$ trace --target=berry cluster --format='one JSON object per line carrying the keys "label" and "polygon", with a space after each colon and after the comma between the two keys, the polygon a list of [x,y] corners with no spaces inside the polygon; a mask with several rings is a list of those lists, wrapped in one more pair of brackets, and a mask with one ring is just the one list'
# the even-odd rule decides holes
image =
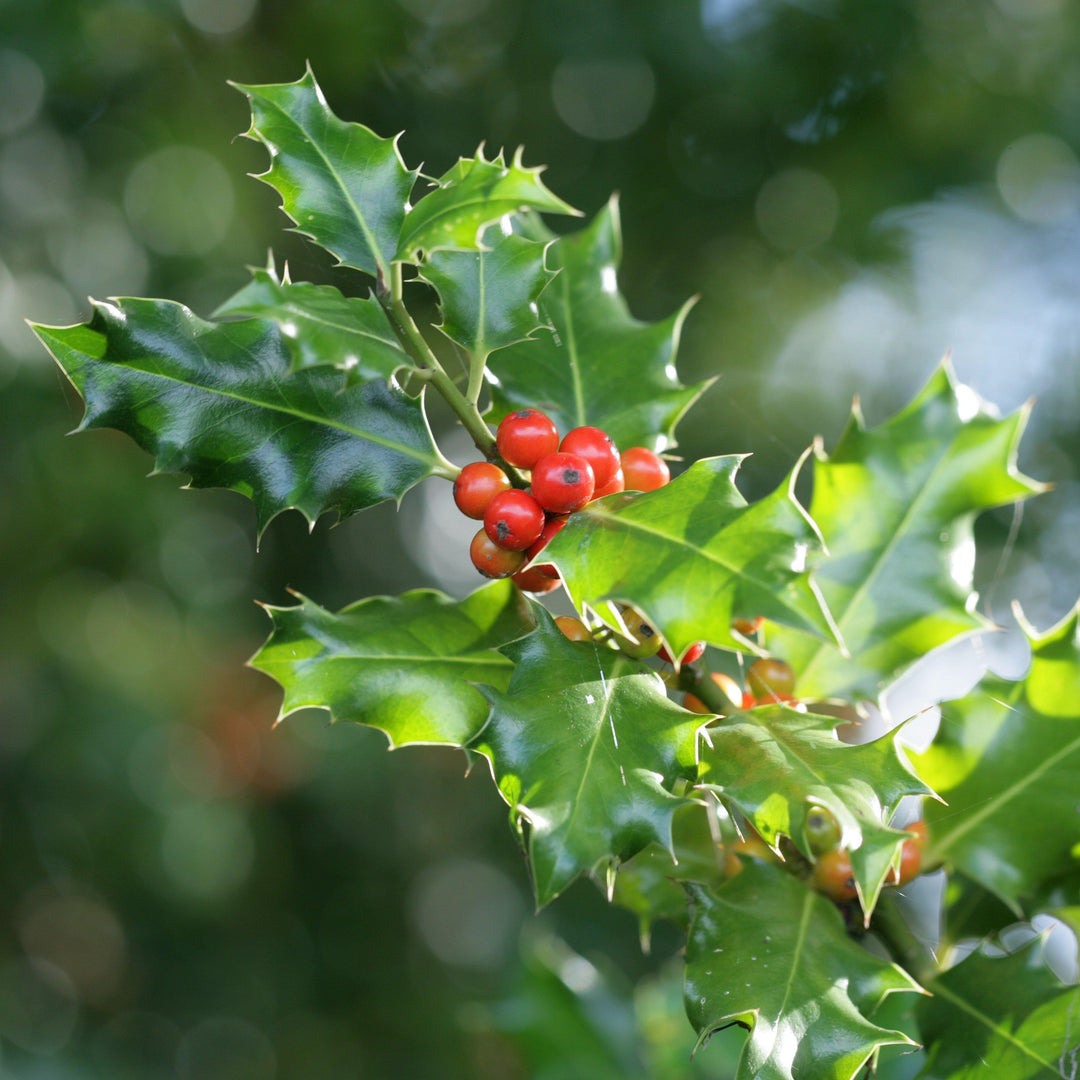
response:
{"label": "berry cluster", "polygon": [[554,423],[541,411],[527,407],[504,417],[496,432],[496,449],[505,463],[530,474],[529,490],[515,488],[504,470],[488,460],[466,464],[454,484],[454,502],[465,516],[484,522],[470,544],[470,557],[480,573],[493,578],[510,577],[523,590],[543,594],[559,586],[559,575],[551,564],[534,565],[536,556],[565,524],[568,516],[595,499],[625,490],[650,491],[667,484],[671,476],[664,461],[646,447],[632,447],[620,454],[611,438],[596,426],[576,427],[561,439]]}
{"label": "berry cluster", "polygon": [[[746,689],[741,688],[732,676],[722,673],[711,673],[711,677],[734,709],[748,710],[762,704],[788,703],[793,705],[797,700],[793,694],[795,683],[794,671],[785,661],[774,658],[763,657],[751,662],[746,673]],[[709,707],[695,694],[688,692],[683,701],[684,708],[699,713],[708,713],[716,711]]]}

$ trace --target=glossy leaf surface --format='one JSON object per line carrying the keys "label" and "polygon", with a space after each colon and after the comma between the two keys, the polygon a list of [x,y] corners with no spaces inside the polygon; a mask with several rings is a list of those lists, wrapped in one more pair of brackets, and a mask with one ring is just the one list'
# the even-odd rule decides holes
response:
{"label": "glossy leaf surface", "polygon": [[1004,420],[997,420],[969,388],[956,384],[950,368],[943,363],[911,405],[875,429],[866,429],[857,410],[832,454],[817,453],[810,511],[827,545],[828,557],[819,564],[818,581],[852,657],[846,659],[831,645],[777,628],[768,633],[769,648],[796,668],[800,697],[876,697],[883,684],[933,647],[988,624],[975,613],[972,586],[975,552],[972,524],[979,511],[1027,497],[1041,488],[1016,472],[1014,453],[1028,415],[1026,408]]}
{"label": "glossy leaf surface", "polygon": [[396,258],[413,262],[421,249],[426,256],[443,249],[476,250],[487,246],[483,235],[486,227],[506,216],[525,209],[560,214],[577,214],[576,210],[550,192],[539,178],[544,167],[524,167],[520,148],[508,166],[501,152],[491,160],[484,158],[481,146],[475,158],[460,158],[409,211],[403,223]]}
{"label": "glossy leaf surface", "polygon": [[213,317],[241,315],[271,320],[276,323],[291,354],[294,370],[325,365],[341,368],[352,382],[391,377],[398,368],[411,366],[412,360],[401,346],[384,310],[376,299],[347,297],[332,286],[280,281],[273,268],[253,270],[253,280],[217,308]]}
{"label": "glossy leaf surface", "polygon": [[477,681],[504,688],[509,681],[512,664],[494,649],[532,630],[532,616],[522,594],[507,580],[489,583],[459,603],[434,590],[416,590],[397,597],[376,597],[360,601],[334,615],[305,597],[297,607],[266,608],[275,626],[269,639],[252,659],[250,665],[274,678],[285,689],[281,718],[307,706],[328,709],[334,721],[349,720],[382,729],[393,747],[423,742],[461,746],[481,728],[488,715],[488,704],[472,684]]}
{"label": "glossy leaf surface", "polygon": [[493,351],[528,339],[542,326],[536,301],[554,274],[544,267],[545,242],[529,240],[516,234],[493,236],[489,233],[490,250],[472,251],[440,251],[430,257],[422,267],[422,277],[438,291],[442,316],[441,330],[475,357],[484,359]]}
{"label": "glossy leaf surface", "polygon": [[994,958],[977,951],[927,985],[933,996],[919,1003],[917,1013],[921,1032],[928,1051],[928,1062],[919,1080],[979,1080],[991,1076],[998,1080],[1074,1080],[1080,1055],[1080,987],[1065,987],[1045,965],[1039,940],[1006,957]]}
{"label": "glossy leaf surface", "polygon": [[835,906],[777,867],[750,860],[742,871],[716,892],[694,885],[687,886],[695,908],[687,945],[685,995],[688,1016],[704,1044],[715,1031],[737,1022],[751,1029],[739,1061],[735,1080],[851,1080],[879,1046],[911,1043],[903,1033],[879,1027],[869,1018],[889,993],[919,988],[899,967],[876,958],[852,941]]}
{"label": "glossy leaf surface", "polygon": [[765,841],[775,848],[781,835],[789,836],[804,855],[813,858],[805,832],[807,812],[815,805],[829,808],[843,832],[838,846],[848,848],[864,911],[871,912],[888,869],[894,864],[906,834],[885,827],[902,796],[931,794],[930,789],[914,774],[898,754],[895,734],[889,733],[872,742],[859,745],[844,744],[833,733],[838,720],[781,706],[765,706],[736,714],[707,731],[702,754],[702,780],[744,814]]}
{"label": "glossy leaf surface", "polygon": [[441,467],[421,402],[379,379],[345,389],[343,372],[327,367],[291,372],[292,359],[275,324],[253,319],[221,324],[206,323],[181,305],[167,301],[127,299],[95,304],[90,323],[63,328],[36,326],[35,331],[85,399],[87,408],[79,429],[110,427],[123,431],[154,456],[158,471],[188,473],[194,487],[224,487],[251,497],[261,530],[280,511],[296,507],[311,521],[328,509],[344,516],[391,498],[395,499]]}
{"label": "glossy leaf surface", "polygon": [[500,352],[489,365],[497,380],[492,389],[495,419],[521,407],[539,407],[553,419],[562,434],[584,424],[606,431],[621,449],[640,444],[655,450],[671,446],[676,422],[709,384],[684,388],[675,376],[676,351],[688,304],[670,318],[652,324],[633,319],[616,285],[622,245],[617,205],[612,200],[587,228],[556,240],[548,251],[548,265],[560,273],[540,297],[541,316],[555,328],[555,335],[543,335]]}
{"label": "glossy leaf surface", "polygon": [[1078,614],[1077,610],[1041,636],[1028,629],[1033,655],[1031,668],[1025,679],[1013,683],[989,675],[967,698],[942,706],[942,723],[933,745],[916,760],[920,772],[946,799],[949,807],[927,807],[932,856],[946,859],[1019,912],[1049,879],[1077,869],[1080,840],[1080,647],[1078,643]]}
{"label": "glossy leaf surface", "polygon": [[671,848],[672,814],[688,802],[669,793],[676,776],[693,770],[697,760],[696,732],[702,719],[669,702],[659,677],[618,652],[590,643],[569,642],[540,605],[536,605],[537,631],[501,649],[516,664],[507,691],[482,688],[492,706],[491,719],[475,746],[491,760],[494,777],[515,818],[528,824],[528,851],[538,905],[546,904],[583,872],[606,873],[654,841]]}
{"label": "glossy leaf surface", "polygon": [[281,193],[283,209],[296,224],[296,230],[322,246],[343,263],[388,281],[406,206],[418,172],[406,168],[399,155],[395,139],[383,139],[361,124],[344,122],[332,113],[310,69],[295,83],[256,85],[232,84],[249,98],[253,120],[246,136],[265,145],[271,156],[270,168],[258,177]]}
{"label": "glossy leaf surface", "polygon": [[571,518],[545,549],[545,559],[557,565],[576,608],[599,608],[605,600],[632,603],[665,638],[670,653],[677,656],[698,639],[729,648],[743,647],[731,634],[732,619],[767,613],[769,617],[827,637],[831,624],[805,569],[808,551],[818,546],[817,534],[785,484],[755,504],[747,504],[733,483],[741,458],[732,456],[699,460],[668,485],[646,494],[617,494],[594,501]]}

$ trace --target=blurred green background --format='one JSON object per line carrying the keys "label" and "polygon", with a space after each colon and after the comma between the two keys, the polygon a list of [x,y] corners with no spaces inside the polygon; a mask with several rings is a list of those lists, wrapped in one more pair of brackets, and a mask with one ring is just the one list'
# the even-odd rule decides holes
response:
{"label": "blurred green background", "polygon": [[[362,290],[360,275],[334,277],[316,250],[285,231],[275,192],[244,175],[265,168],[265,151],[236,135],[248,126],[245,100],[225,84],[292,81],[310,61],[334,111],[400,140],[406,161],[435,176],[478,145],[526,148],[526,164],[549,163],[548,186],[591,215],[618,189],[626,238],[621,284],[639,318],[659,318],[699,293],[682,339],[682,379],[721,378],[679,430],[686,457],[751,450],[743,487],[751,498],[773,486],[817,433],[833,442],[856,392],[871,423],[906,402],[948,348],[961,379],[1008,411],[1039,395],[1020,463],[1057,487],[1024,510],[987,516],[977,574],[988,611],[1004,619],[1015,595],[1040,627],[1062,615],[1080,591],[1077,353],[1080,348],[1080,8],[1060,0],[307,0],[0,0],[0,1076],[14,1080],[290,1080],[297,1078],[705,1077],[727,1075],[737,1041],[718,1039],[690,1065],[691,1033],[680,1010],[676,931],[661,927],[644,957],[631,916],[608,908],[587,881],[535,918],[525,872],[489,777],[455,753],[411,749],[388,755],[382,736],[304,713],[273,731],[277,690],[243,665],[269,629],[253,600],[287,604],[290,586],[333,608],[363,596],[435,583],[460,597],[476,583],[444,485],[311,534],[295,513],[276,519],[256,553],[251,508],[229,492],[184,492],[123,437],[105,431],[67,439],[81,406],[21,320],[70,323],[88,315],[87,295],[158,295],[181,300],[205,316],[272,252],[301,278]],[[465,461],[468,449],[449,431],[451,454]]]}

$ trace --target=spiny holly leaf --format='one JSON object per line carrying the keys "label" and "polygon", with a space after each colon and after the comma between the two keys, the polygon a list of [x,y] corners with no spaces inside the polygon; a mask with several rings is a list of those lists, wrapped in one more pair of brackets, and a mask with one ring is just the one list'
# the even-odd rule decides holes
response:
{"label": "spiny holly leaf", "polygon": [[684,388],[675,377],[675,357],[682,325],[690,304],[660,323],[643,323],[631,317],[617,286],[617,271],[621,256],[621,237],[617,204],[613,199],[585,230],[558,239],[549,250],[547,264],[560,273],[539,299],[541,316],[555,328],[555,336],[543,335],[501,351],[490,363],[495,419],[521,407],[537,407],[548,413],[562,433],[586,424],[605,430],[622,450],[638,444],[658,451],[674,444],[674,425],[710,383]]}
{"label": "spiny holly leaf", "polygon": [[495,239],[490,250],[472,251],[441,251],[431,256],[423,266],[421,276],[438,291],[443,319],[441,330],[481,362],[493,351],[529,339],[541,325],[536,300],[555,273],[544,266],[545,242],[530,240],[510,232]]}
{"label": "spiny holly leaf", "polygon": [[887,872],[897,861],[906,834],[884,826],[903,796],[933,794],[900,757],[894,732],[862,745],[845,745],[834,735],[838,719],[773,705],[737,713],[703,733],[702,776],[705,783],[741,812],[774,850],[781,835],[789,836],[804,855],[813,858],[805,831],[807,814],[814,805],[829,809],[842,829],[840,846],[848,849],[862,905],[867,916],[872,910]]}
{"label": "spiny holly leaf", "polygon": [[685,994],[687,1012],[703,1046],[714,1032],[737,1022],[751,1029],[736,1071],[737,1080],[851,1080],[879,1046],[912,1043],[902,1032],[883,1029],[868,1019],[890,992],[920,990],[917,984],[900,968],[875,957],[850,940],[836,907],[779,868],[749,859],[743,870],[716,892],[694,885],[687,885],[695,910],[687,944]]}
{"label": "spiny holly leaf", "polygon": [[1075,1080],[1080,1053],[1080,987],[1065,987],[1044,964],[1041,939],[1009,955],[995,959],[978,950],[927,985],[933,996],[919,1003],[917,1013],[921,1033],[928,1051],[928,1062],[919,1077],[928,1080],[979,1080],[991,1076],[996,1080]]}
{"label": "spiny holly leaf", "polygon": [[578,211],[550,192],[540,179],[543,167],[525,167],[522,162],[522,148],[518,149],[510,165],[506,165],[502,152],[490,160],[485,159],[481,145],[475,158],[460,158],[409,211],[401,229],[396,259],[413,262],[421,249],[426,257],[441,249],[475,250],[484,248],[483,234],[487,226],[506,216],[525,209],[578,216]]}
{"label": "spiny holly leaf", "polygon": [[829,555],[818,567],[819,584],[851,656],[845,659],[833,646],[781,629],[769,632],[769,648],[796,669],[800,697],[854,696],[874,698],[883,684],[920,656],[957,635],[988,625],[974,610],[972,579],[975,557],[972,523],[980,511],[1024,498],[1042,489],[1016,471],[1014,454],[1028,414],[1027,407],[1002,421],[968,388],[957,384],[946,361],[911,405],[875,429],[866,430],[856,404],[850,424],[829,457],[818,448],[810,513],[823,535]]}
{"label": "spiny holly leaf", "polygon": [[430,474],[449,475],[428,428],[422,401],[379,379],[345,389],[343,373],[327,366],[291,373],[291,357],[275,324],[253,319],[221,324],[206,323],[180,304],[161,300],[125,299],[95,304],[90,322],[66,328],[34,326],[36,333],[86,400],[86,411],[78,430],[111,426],[126,433],[154,457],[157,471],[188,473],[193,487],[228,487],[252,498],[261,530],[280,511],[296,507],[310,522],[329,509],[343,516],[401,495]]}
{"label": "spiny holly leaf", "polygon": [[571,599],[580,611],[589,606],[621,630],[605,600],[633,604],[662,635],[672,656],[680,655],[692,642],[702,639],[719,646],[740,649],[746,643],[731,636],[732,618],[766,614],[772,619],[828,636],[832,633],[831,622],[805,569],[808,551],[820,544],[813,525],[790,492],[795,476],[763,500],[748,505],[733,483],[741,456],[701,459],[668,485],[646,494],[618,494],[599,499],[572,516],[544,550],[544,559],[557,565]]}
{"label": "spiny holly leaf", "polygon": [[308,706],[328,709],[333,721],[348,720],[379,728],[387,734],[392,747],[418,743],[462,745],[480,729],[488,715],[487,703],[471,683],[480,680],[505,689],[513,665],[494,649],[531,631],[533,623],[527,601],[507,579],[484,586],[459,603],[434,590],[416,590],[397,597],[375,597],[358,602],[333,615],[305,597],[297,607],[267,609],[274,625],[271,637],[249,663],[276,680],[285,689],[281,718]]}
{"label": "spiny holly leaf", "polygon": [[347,298],[335,287],[279,280],[272,265],[265,269],[254,269],[252,281],[223,303],[214,313],[215,319],[225,315],[243,315],[271,320],[277,324],[290,351],[294,370],[324,365],[338,367],[346,372],[350,383],[378,378],[390,379],[398,368],[411,366],[411,359],[401,346],[384,310],[375,298]]}
{"label": "spiny holly leaf", "polygon": [[689,800],[673,796],[665,787],[697,763],[697,731],[702,719],[669,702],[660,677],[618,652],[589,643],[569,642],[543,608],[536,604],[537,630],[500,650],[516,664],[507,691],[481,687],[492,706],[491,718],[476,747],[490,759],[494,776],[517,821],[528,822],[528,846],[537,904],[546,904],[583,872],[609,872],[653,841],[672,847],[672,814]]}
{"label": "spiny holly leaf", "polygon": [[265,145],[271,156],[271,168],[257,177],[281,193],[283,209],[296,224],[297,229],[337,257],[340,263],[368,272],[384,283],[390,281],[390,267],[417,171],[406,169],[398,151],[396,139],[382,139],[360,124],[343,122],[330,110],[309,66],[302,78],[294,83],[258,85],[232,84],[249,98],[253,121],[245,136]]}
{"label": "spiny holly leaf", "polygon": [[934,743],[916,762],[921,775],[941,792],[949,806],[926,808],[931,837],[930,857],[946,859],[995,894],[1016,911],[1050,879],[1076,868],[1080,847],[1080,607],[1041,636],[1024,623],[1034,654],[1028,676],[1014,683],[989,675],[969,697],[942,707],[942,723]]}

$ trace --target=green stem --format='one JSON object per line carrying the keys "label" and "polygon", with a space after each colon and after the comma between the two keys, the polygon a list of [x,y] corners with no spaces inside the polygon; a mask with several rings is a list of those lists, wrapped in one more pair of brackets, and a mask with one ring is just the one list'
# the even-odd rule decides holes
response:
{"label": "green stem", "polygon": [[[417,364],[417,376],[429,383],[442,396],[469,434],[477,448],[487,459],[499,465],[507,474],[515,487],[526,488],[529,482],[519,471],[504,461],[499,454],[494,436],[481,416],[475,401],[470,401],[461,392],[447,373],[419,330],[404,302],[402,264],[396,261],[393,265],[389,294],[381,293],[380,297],[397,333]],[[470,372],[470,395],[474,377]],[[453,465],[455,478],[459,470]]]}
{"label": "green stem", "polygon": [[701,670],[691,665],[684,665],[680,670],[678,677],[678,688],[692,693],[704,703],[709,710],[723,717],[730,714],[735,706],[717,683],[713,680],[709,672]]}
{"label": "green stem", "polygon": [[470,364],[468,384],[466,394],[467,401],[473,409],[478,408],[479,399],[483,385],[483,378],[486,367],[486,353],[480,351],[470,355]]}

